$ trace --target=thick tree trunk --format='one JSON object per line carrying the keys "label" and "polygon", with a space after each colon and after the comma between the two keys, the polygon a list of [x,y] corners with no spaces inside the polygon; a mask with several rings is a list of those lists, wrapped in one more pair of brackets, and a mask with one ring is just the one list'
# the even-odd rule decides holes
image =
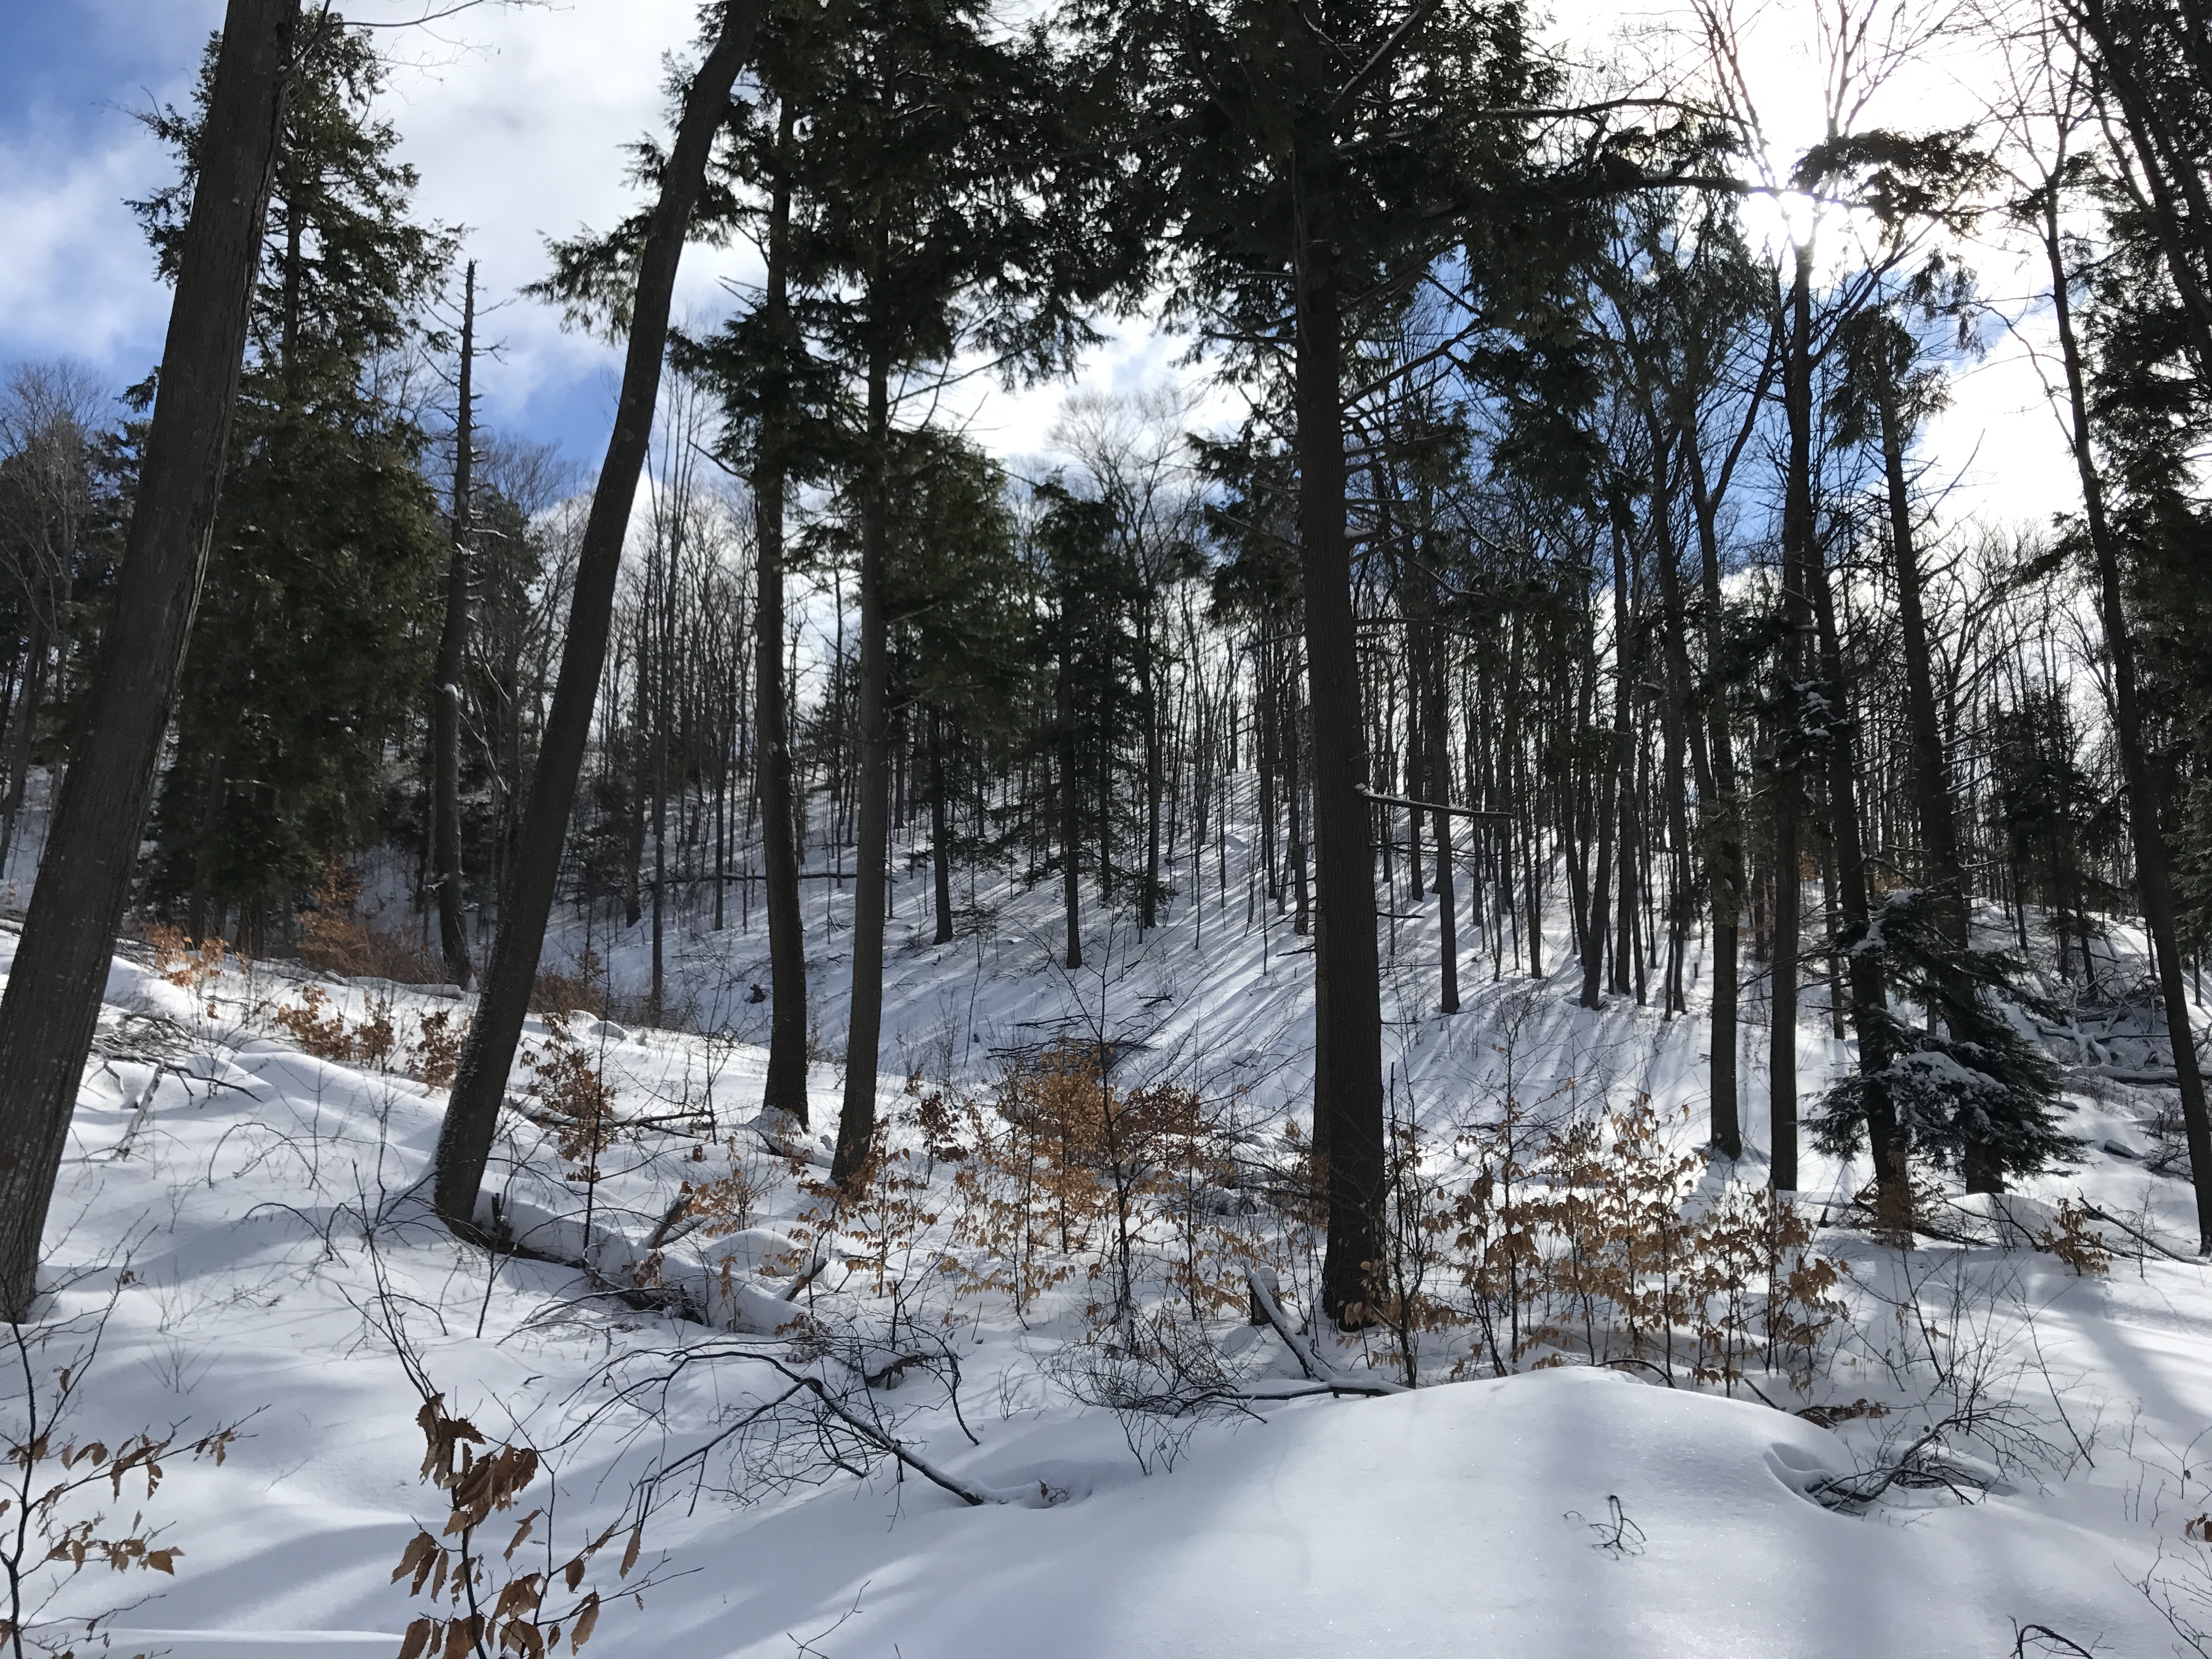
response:
{"label": "thick tree trunk", "polygon": [[1375,1271],[1382,1260],[1384,1154],[1379,975],[1370,810],[1362,794],[1367,768],[1346,516],[1347,481],[1342,430],[1340,302],[1317,240],[1307,240],[1297,276],[1296,401],[1304,628],[1311,699],[1311,790],[1319,913],[1316,955],[1316,1136],[1326,1146],[1329,1214],[1322,1302],[1331,1318],[1353,1328],[1370,1322]]}
{"label": "thick tree trunk", "polygon": [[725,0],[719,37],[688,91],[676,141],[668,158],[639,268],[623,384],[614,426],[580,550],[560,672],[542,736],[533,783],[501,905],[500,924],[475,1019],[458,1071],[436,1153],[435,1202],[439,1213],[458,1231],[472,1234],[479,1188],[535,979],[557,882],[562,849],[605,662],[622,553],[657,404],[673,283],[714,136],[726,116],[734,81],[750,56],[764,0]]}
{"label": "thick tree trunk", "polygon": [[862,510],[860,586],[860,641],[857,684],[857,799],[852,970],[843,1097],[831,1179],[842,1189],[861,1179],[872,1152],[881,1017],[890,821],[890,750],[886,556],[889,533],[885,453],[889,440],[889,355],[880,343],[872,349],[867,374],[867,461]]}
{"label": "thick tree trunk", "polygon": [[2102,481],[2095,462],[2081,352],[2075,337],[2053,191],[2046,199],[2043,233],[2053,283],[2055,310],[2069,393],[2072,446],[2083,493],[2086,520],[2099,576],[2098,599],[2112,669],[2116,732],[2128,794],[2130,823],[2147,932],[2151,935],[2190,1152],[2202,1254],[2212,1255],[2212,1124],[2195,1048],[2193,1024],[2181,972],[2170,864],[2160,818],[2160,793],[2144,745],[2136,659],[2125,610],[2119,554],[2106,512]]}
{"label": "thick tree trunk", "polygon": [[[806,1091],[807,988],[785,660],[785,461],[787,391],[779,362],[790,341],[787,287],[789,186],[779,175],[771,200],[763,306],[779,366],[771,368],[753,479],[757,568],[755,624],[755,723],[772,1000],[763,1109],[782,1112],[803,1127],[810,1121]],[[787,100],[779,115],[779,152],[787,154],[794,113]]]}
{"label": "thick tree trunk", "polygon": [[1706,714],[1711,741],[1711,790],[1704,816],[1710,847],[1709,879],[1711,887],[1710,1136],[1713,1149],[1733,1160],[1742,1157],[1738,1064],[1740,931],[1746,895],[1745,864],[1735,750],[1725,685],[1719,676],[1724,658],[1723,607],[1716,511],[1692,428],[1683,434],[1699,547],[1707,680]]}
{"label": "thick tree trunk", "polygon": [[198,173],[137,495],[81,747],[61,786],[49,830],[49,845],[70,849],[42,867],[0,1008],[0,1317],[19,1324],[32,1314],[41,1237],[101,998],[210,547],[297,31],[299,0],[230,0],[198,159]]}
{"label": "thick tree trunk", "polygon": [[459,364],[449,563],[445,611],[434,673],[433,702],[433,882],[436,894],[441,949],[447,971],[453,982],[467,988],[472,977],[463,908],[461,842],[459,796],[462,684],[466,670],[474,437],[472,377],[477,264],[472,259],[466,266]]}
{"label": "thick tree trunk", "polygon": [[1814,554],[1811,469],[1812,400],[1810,246],[1800,245],[1795,252],[1785,403],[1789,426],[1781,597],[1785,630],[1778,653],[1776,693],[1784,726],[1777,733],[1773,799],[1775,868],[1770,1051],[1771,1182],[1777,1192],[1795,1192],[1797,1187],[1798,1120],[1796,1046],[1799,996],[1798,959],[1802,929],[1801,829],[1802,792],[1792,723],[1802,700],[1803,644],[1810,626],[1806,598]]}

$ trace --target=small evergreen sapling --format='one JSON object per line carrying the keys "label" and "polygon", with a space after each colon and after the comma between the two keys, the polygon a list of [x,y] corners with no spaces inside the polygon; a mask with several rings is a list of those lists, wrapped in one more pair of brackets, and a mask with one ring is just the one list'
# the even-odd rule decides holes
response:
{"label": "small evergreen sapling", "polygon": [[1934,1018],[1920,1024],[1901,1018],[1893,1005],[1877,1011],[1892,1061],[1878,1072],[1848,1075],[1824,1094],[1814,1122],[1818,1146],[1835,1156],[1850,1156],[1861,1144],[1873,1090],[1883,1090],[1893,1103],[1901,1145],[1945,1166],[1979,1158],[1995,1175],[2027,1176],[2072,1160],[2077,1144],[2057,1127],[2054,1114],[2060,1075],[2056,1063],[2008,1018],[2007,1004],[2056,1018],[2057,1011],[2026,986],[2024,964],[2007,953],[1960,946],[1947,937],[1938,896],[1928,890],[1893,890],[1864,926],[1844,929],[1838,940],[1843,951],[1875,954],[1893,991]]}

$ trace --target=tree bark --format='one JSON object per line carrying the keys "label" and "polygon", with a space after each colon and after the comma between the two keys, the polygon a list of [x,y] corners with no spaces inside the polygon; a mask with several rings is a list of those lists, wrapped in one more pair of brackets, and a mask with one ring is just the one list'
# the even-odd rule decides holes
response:
{"label": "tree bark", "polygon": [[2130,823],[2147,931],[2151,936],[2189,1147],[2200,1237],[2199,1254],[2212,1255],[2212,1127],[2180,965],[2170,864],[2160,819],[2160,793],[2143,741],[2137,668],[2124,604],[2119,556],[2095,462],[2081,356],[2074,328],[2054,190],[2046,192],[2042,231],[2052,277],[2054,304],[2071,414],[2071,444],[2083,493],[2086,520],[2098,573],[2098,600],[2112,668],[2116,732],[2128,795]]}
{"label": "tree bark", "polygon": [[848,1188],[863,1176],[872,1150],[881,1017],[890,811],[890,752],[886,554],[889,533],[885,451],[889,440],[889,352],[881,343],[872,347],[867,375],[867,471],[862,503],[859,658],[856,693],[858,777],[851,986],[843,1097],[831,1179],[840,1188]]}
{"label": "tree bark", "polygon": [[1320,240],[1305,226],[1297,278],[1297,434],[1304,629],[1310,694],[1312,817],[1318,908],[1316,955],[1316,1139],[1326,1148],[1328,1218],[1322,1300],[1328,1316],[1347,1328],[1368,1324],[1382,1252],[1384,1153],[1379,975],[1370,810],[1362,794],[1367,768],[1346,515],[1347,480],[1342,426],[1340,300]]}
{"label": "tree bark", "polygon": [[1694,426],[1683,434],[1699,550],[1712,787],[1706,831],[1711,839],[1711,957],[1709,1106],[1711,1146],[1733,1161],[1742,1153],[1738,1060],[1740,933],[1746,894],[1746,873],[1734,740],[1721,665],[1725,659],[1724,616],[1716,508],[1709,489]]}
{"label": "tree bark", "polygon": [[561,854],[606,654],[622,555],[657,403],[674,280],[715,134],[726,116],[734,81],[750,55],[764,0],[725,0],[718,39],[690,84],[640,263],[623,383],[613,429],[579,553],[560,672],[543,732],[532,791],[501,906],[500,927],[437,1146],[434,1199],[438,1213],[459,1232],[473,1233],[479,1187],[535,979],[557,882]]}
{"label": "tree bark", "polygon": [[1792,727],[1800,702],[1803,642],[1808,630],[1808,585],[1814,552],[1811,468],[1812,388],[1810,278],[1811,247],[1797,246],[1790,294],[1790,356],[1784,385],[1789,438],[1784,513],[1781,601],[1786,629],[1778,652],[1777,696],[1784,725],[1777,732],[1774,780],[1775,862],[1770,1066],[1771,1183],[1776,1192],[1795,1192],[1797,1187],[1798,1121],[1796,1047],[1799,992],[1797,968],[1802,927],[1801,828],[1802,794]]}
{"label": "tree bark", "polygon": [[[1870,901],[1856,799],[1857,753],[1850,702],[1844,684],[1844,665],[1825,562],[1816,555],[1808,569],[1824,678],[1828,683],[1838,723],[1831,728],[1827,753],[1832,847],[1841,921],[1846,928],[1866,927]],[[1909,1237],[1912,1218],[1910,1185],[1892,1101],[1878,1084],[1869,1091],[1867,1124],[1870,1152],[1877,1182],[1877,1213],[1885,1226]],[[1884,976],[1879,958],[1867,951],[1853,951],[1846,957],[1852,1026],[1859,1045],[1858,1062],[1862,1075],[1872,1079],[1887,1071],[1892,1059],[1882,1018],[1887,1008]]]}
{"label": "tree bark", "polygon": [[[1437,900],[1440,927],[1440,1010],[1448,1015],[1460,1012],[1453,840],[1450,813],[1439,809],[1432,814],[1436,870],[1434,890]],[[1443,657],[1440,639],[1431,628],[1423,664],[1427,787],[1432,793],[1430,799],[1441,809],[1451,804],[1451,770],[1448,759],[1449,721]]]}
{"label": "tree bark", "polygon": [[934,944],[950,944],[954,937],[948,802],[942,747],[941,715],[933,708],[928,712],[928,755],[932,843],[932,863],[935,910]]}
{"label": "tree bark", "polygon": [[435,665],[433,703],[433,881],[436,894],[442,955],[448,975],[455,983],[468,988],[472,976],[464,919],[459,790],[462,683],[465,674],[469,604],[471,520],[474,447],[472,377],[477,264],[472,259],[466,265],[459,363],[449,563],[445,611]]}
{"label": "tree bark", "polygon": [[[763,304],[773,352],[753,481],[757,554],[755,722],[772,1000],[763,1109],[782,1112],[803,1127],[810,1122],[806,1089],[807,989],[785,660],[784,525],[788,389],[781,356],[790,345],[788,290],[789,185],[780,171],[772,192]],[[787,100],[779,112],[778,157],[787,155],[795,113]]]}
{"label": "tree bark", "polygon": [[1055,714],[1058,766],[1059,807],[1065,943],[1063,965],[1072,973],[1083,966],[1080,922],[1079,854],[1081,830],[1080,795],[1078,777],[1077,729],[1073,683],[1074,629],[1072,583],[1065,583],[1060,616],[1060,642]]}
{"label": "tree bark", "polygon": [[34,1303],[40,1245],[122,914],[211,544],[297,33],[300,0],[229,0],[148,442],[116,596],[84,727],[87,736],[59,790],[47,842],[70,854],[45,860],[0,1006],[0,1317],[21,1324]]}

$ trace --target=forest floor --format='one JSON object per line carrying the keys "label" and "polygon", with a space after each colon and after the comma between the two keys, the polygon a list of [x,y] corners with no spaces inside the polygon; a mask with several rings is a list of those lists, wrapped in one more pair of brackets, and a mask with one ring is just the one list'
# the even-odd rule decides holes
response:
{"label": "forest floor", "polygon": [[[2082,1158],[1999,1208],[1930,1189],[1928,1235],[1901,1252],[1844,1223],[1865,1170],[1808,1156],[1801,1204],[1843,1274],[1817,1359],[1702,1384],[1669,1359],[1489,1374],[1465,1331],[1422,1338],[1423,1389],[1378,1397],[1311,1392],[1292,1348],[1238,1308],[1198,1324],[1231,1401],[1163,1418],[1101,1392],[1095,1281],[1073,1267],[1015,1306],[951,1222],[965,1162],[938,1158],[917,1102],[988,1100],[995,1079],[1063,1036],[1112,1040],[1133,1077],[1183,1086],[1270,1146],[1310,1087],[1310,944],[1234,883],[1149,934],[1101,920],[1081,971],[1061,969],[1056,890],[963,891],[968,933],[939,947],[915,931],[925,883],[900,882],[886,999],[881,1102],[906,1174],[872,1212],[823,1221],[818,1133],[834,1124],[845,996],[837,891],[808,884],[817,1033],[811,1143],[757,1117],[766,961],[759,931],[671,928],[667,1000],[693,1030],[650,1030],[586,1015],[532,1021],[489,1181],[522,1253],[494,1257],[437,1226],[419,1195],[440,1121],[437,1018],[458,1008],[448,994],[263,963],[205,971],[134,948],[118,957],[48,1234],[52,1316],[27,1332],[0,1402],[9,1437],[66,1393],[38,1479],[90,1440],[173,1439],[158,1493],[104,1480],[40,1518],[52,1529],[109,1511],[92,1534],[176,1548],[172,1574],[87,1566],[49,1611],[94,1613],[118,1653],[391,1656],[430,1604],[393,1574],[418,1530],[447,1546],[450,1496],[423,1479],[425,1393],[484,1435],[542,1456],[516,1504],[483,1525],[484,1596],[535,1571],[544,1619],[599,1592],[594,1650],[678,1659],[1551,1655],[2184,1655],[2211,1620],[2212,1281],[2187,1254],[2188,1188],[2155,1166],[2171,1151],[2154,1049],[2100,1006],[2051,1042],[2071,1071],[2065,1125]],[[1516,1103],[1587,1117],[1646,1105],[1685,1158],[1704,1139],[1709,1029],[1695,955],[1685,1018],[1616,995],[1589,1011],[1556,916],[1537,980],[1462,927],[1464,1011],[1437,1014],[1435,904],[1401,897],[1385,966],[1392,1110],[1444,1143]],[[1696,1162],[1688,1204],[1765,1186],[1764,1028],[1745,1031],[1745,1159]],[[627,1012],[644,989],[645,934],[575,921],[548,959],[592,948]],[[2103,1273],[2034,1247],[2068,1200],[2095,1206]],[[1395,1378],[1403,1358],[1376,1333],[1320,1345],[1328,1376]],[[1808,1091],[1850,1058],[1814,995],[1800,1036]],[[612,1115],[594,1142],[570,1112],[585,1073]],[[30,1588],[58,1581],[34,1528],[17,1552]],[[829,1377],[855,1426],[800,1392],[801,1376]],[[1283,1283],[1293,1321],[1312,1300],[1294,1261]],[[234,1425],[220,1461],[182,1448]],[[685,1215],[685,1184],[711,1198],[711,1225]],[[927,1478],[930,1468],[990,1500],[973,1506]],[[650,1514],[628,1572],[617,1561],[642,1509]],[[2132,942],[2116,930],[2111,978],[2124,983]]]}

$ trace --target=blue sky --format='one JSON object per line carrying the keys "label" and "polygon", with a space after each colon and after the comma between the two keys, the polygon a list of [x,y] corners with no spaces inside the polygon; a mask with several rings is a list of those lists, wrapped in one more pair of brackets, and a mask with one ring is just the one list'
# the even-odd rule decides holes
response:
{"label": "blue sky", "polygon": [[[0,0],[0,362],[70,356],[116,390],[142,379],[158,358],[168,304],[124,199],[147,192],[169,176],[169,162],[132,118],[132,112],[187,96],[203,42],[224,10],[221,0]],[[421,177],[421,216],[465,228],[488,301],[507,297],[544,271],[543,237],[610,222],[627,207],[619,147],[661,123],[664,55],[689,43],[696,0],[562,0],[517,5],[490,0],[441,24],[383,33],[395,66],[386,107]],[[1930,436],[1941,472],[1962,471],[1972,482],[1954,504],[2030,520],[2073,504],[2069,471],[2033,362],[2018,343],[2006,343],[1957,383],[1954,405]],[[514,434],[556,442],[580,464],[594,465],[605,441],[619,365],[608,348],[562,331],[548,307],[514,299],[485,325],[501,355],[478,372],[489,422]],[[1038,453],[1066,387],[1051,386],[1010,396],[979,386],[963,417],[979,441],[1008,456]],[[1174,349],[1139,325],[1097,354],[1082,377],[1090,384],[1130,388],[1168,375]],[[732,306],[723,284],[750,275],[746,253],[692,250],[677,296],[678,316],[710,323]],[[430,0],[351,0],[349,16],[387,21],[422,15]],[[1760,74],[1787,109],[1786,82],[1802,68],[1781,37]],[[1957,66],[1936,65],[1918,107],[1960,106]],[[1620,16],[1595,0],[1561,0],[1583,27]],[[1789,36],[1793,7],[1768,20]]]}
{"label": "blue sky", "polygon": [[[86,364],[112,390],[134,383],[158,360],[169,301],[125,204],[170,177],[170,162],[133,118],[134,112],[187,97],[202,45],[224,10],[219,0],[0,0],[0,362],[68,356]],[[543,271],[542,236],[611,221],[623,207],[619,144],[658,122],[662,53],[685,42],[693,10],[689,0],[579,0],[561,9],[486,7],[437,27],[385,35],[396,58],[389,112],[404,134],[404,152],[422,174],[421,216],[469,228],[467,249],[483,262],[486,298],[496,301]],[[514,300],[486,325],[502,355],[478,372],[490,422],[518,434],[557,441],[579,459],[594,459],[605,439],[618,363],[605,347],[561,331],[551,311]],[[726,306],[718,279],[743,275],[741,257],[690,258],[679,306],[705,314]],[[401,0],[359,0],[350,15],[405,16]]]}

